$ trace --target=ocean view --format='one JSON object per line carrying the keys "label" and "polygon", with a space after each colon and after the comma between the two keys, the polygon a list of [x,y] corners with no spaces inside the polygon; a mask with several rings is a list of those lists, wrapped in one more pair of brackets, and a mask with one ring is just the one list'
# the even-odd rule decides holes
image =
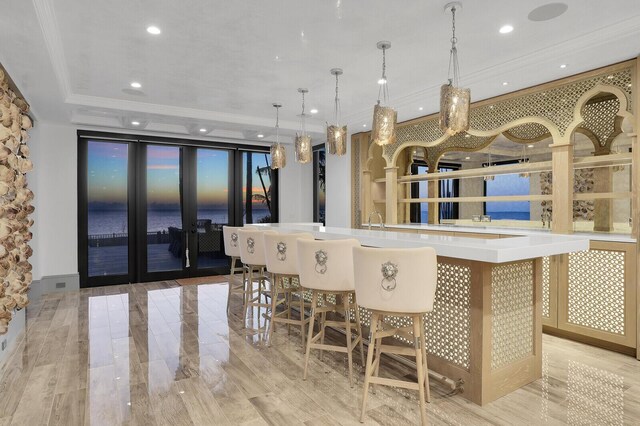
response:
{"label": "ocean view", "polygon": [[[123,210],[90,210],[88,216],[88,234],[90,235],[127,233],[127,225],[127,212]],[[148,216],[147,231],[151,232],[166,231],[169,226],[181,228],[181,212],[177,210],[148,211]],[[209,219],[215,224],[228,224],[228,213],[226,209],[202,209],[198,211],[197,219]],[[254,205],[253,212],[254,223],[270,214],[268,209],[264,208],[256,208]]]}

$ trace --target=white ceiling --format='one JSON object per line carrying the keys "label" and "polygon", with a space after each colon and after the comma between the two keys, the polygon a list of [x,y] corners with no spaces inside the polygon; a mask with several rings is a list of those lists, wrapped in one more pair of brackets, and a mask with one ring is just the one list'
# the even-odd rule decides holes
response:
{"label": "white ceiling", "polygon": [[[437,111],[439,86],[446,81],[451,17],[442,10],[446,0],[367,0],[268,0],[221,1],[205,0],[179,1],[157,0],[4,0],[0,17],[0,60],[31,103],[37,120],[121,128],[136,120],[148,131],[198,134],[203,126],[208,137],[257,140],[258,131],[272,138],[274,119],[273,102],[282,102],[281,126],[285,134],[292,135],[298,126],[300,103],[297,87],[308,87],[307,107],[320,110],[307,127],[321,139],[325,120],[332,119],[334,81],[328,70],[336,66],[345,69],[341,81],[342,112],[352,132],[369,129],[372,107],[377,97],[382,54],[375,46],[378,40],[390,40],[393,46],[386,57],[391,103],[398,108],[400,121]],[[640,2],[636,0],[564,0],[569,6],[567,13],[546,23],[527,20],[529,11],[551,0],[465,0],[457,22],[462,83],[470,88],[475,101],[638,56],[640,29]],[[162,29],[162,35],[152,36],[144,30],[152,23]],[[499,35],[498,28],[509,23],[516,29],[508,35]],[[138,93],[127,90],[133,80],[143,84]]]}

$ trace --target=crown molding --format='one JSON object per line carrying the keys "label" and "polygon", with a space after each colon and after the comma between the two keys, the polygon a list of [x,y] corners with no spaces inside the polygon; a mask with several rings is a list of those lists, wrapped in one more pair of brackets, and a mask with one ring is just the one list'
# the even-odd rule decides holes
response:
{"label": "crown molding", "polygon": [[53,8],[52,1],[46,0],[32,0],[39,24],[42,31],[45,43],[63,98],[65,99],[72,94],[70,80],[63,45],[58,27],[57,22]]}

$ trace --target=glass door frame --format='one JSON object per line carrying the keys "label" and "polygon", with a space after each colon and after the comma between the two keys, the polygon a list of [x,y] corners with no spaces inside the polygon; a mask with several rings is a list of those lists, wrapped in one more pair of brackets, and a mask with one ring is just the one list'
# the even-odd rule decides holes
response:
{"label": "glass door frame", "polygon": [[[142,179],[146,179],[146,159],[143,153],[142,144],[182,146],[184,153],[191,151],[194,158],[199,147],[229,151],[229,224],[233,226],[243,226],[243,202],[242,198],[243,182],[242,153],[269,153],[269,145],[238,144],[185,139],[82,130],[78,130],[77,184],[78,192],[77,216],[78,224],[78,267],[81,288],[142,282],[211,275],[215,268],[200,270],[196,268],[197,264],[197,248],[196,239],[189,240],[190,261],[193,271],[183,269],[179,271],[146,272],[146,265],[142,265],[141,252],[146,250],[146,218],[139,218],[143,211],[146,216],[146,209],[142,209],[141,203],[146,203],[145,191],[139,190]],[[87,166],[88,142],[93,141],[128,143],[128,178],[127,182],[128,232],[128,274],[89,277],[88,272],[88,192]],[[187,190],[183,195],[185,202],[183,208],[183,230],[187,218],[197,217],[197,204],[195,183],[197,179],[197,167],[191,167],[187,177],[182,163],[183,184]],[[272,170],[271,217],[274,223],[279,221],[278,206],[278,170]],[[193,197],[186,192],[194,192]]]}

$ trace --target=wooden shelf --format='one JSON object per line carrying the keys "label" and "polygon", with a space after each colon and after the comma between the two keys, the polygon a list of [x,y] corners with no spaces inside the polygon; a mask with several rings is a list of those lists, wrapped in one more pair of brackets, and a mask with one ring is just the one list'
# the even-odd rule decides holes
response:
{"label": "wooden shelf", "polygon": [[[500,165],[480,168],[459,170],[448,172],[430,173],[399,177],[398,183],[410,183],[414,182],[462,178],[476,178],[488,175],[494,175],[513,174],[525,172],[530,173],[552,171],[552,161],[537,162],[522,164]],[[631,153],[621,153],[608,155],[589,157],[574,158],[574,168],[601,167],[608,167],[618,165],[626,165],[631,164]]]}
{"label": "wooden shelf", "polygon": [[376,183],[386,183],[386,178],[377,178],[379,179],[374,179],[373,182]]}

